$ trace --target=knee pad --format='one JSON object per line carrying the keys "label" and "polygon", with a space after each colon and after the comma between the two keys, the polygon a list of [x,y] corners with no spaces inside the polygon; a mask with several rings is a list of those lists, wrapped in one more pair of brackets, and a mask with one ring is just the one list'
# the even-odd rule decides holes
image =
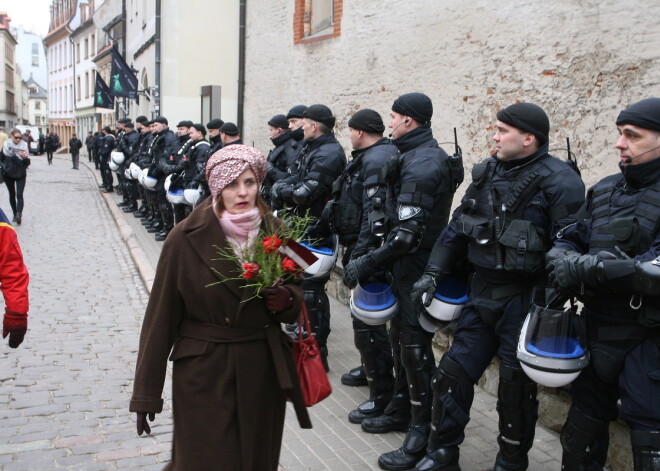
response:
{"label": "knee pad", "polygon": [[473,387],[474,383],[467,373],[460,364],[449,357],[445,354],[440,361],[439,366],[432,380],[432,386],[434,393],[439,395],[454,389],[460,384],[469,387]]}
{"label": "knee pad", "polygon": [[498,399],[503,409],[520,409],[525,411],[529,411],[536,408],[538,401],[536,400],[537,392],[537,384],[530,379],[521,368],[515,368],[501,364],[498,390]]}
{"label": "knee pad", "polygon": [[598,420],[581,413],[577,408],[571,406],[567,420],[560,434],[560,439],[563,450],[562,471],[579,471],[593,469],[602,469],[606,460],[609,441],[608,427],[609,423]]}
{"label": "knee pad", "polygon": [[372,331],[364,329],[366,330],[354,330],[354,342],[356,347],[360,352],[370,350],[372,346],[373,342]]}

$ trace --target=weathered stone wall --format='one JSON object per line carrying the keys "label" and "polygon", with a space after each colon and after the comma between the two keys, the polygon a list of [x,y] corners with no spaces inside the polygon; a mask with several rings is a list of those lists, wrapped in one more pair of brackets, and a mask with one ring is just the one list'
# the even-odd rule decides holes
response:
{"label": "weathered stone wall", "polygon": [[[246,88],[244,142],[252,143],[265,152],[272,147],[267,134],[267,119],[297,104],[327,103],[338,118],[336,132],[347,152],[350,148],[346,124],[354,110],[371,107],[381,113],[386,122],[392,101],[403,92],[420,91],[430,95],[436,108],[432,128],[439,141],[451,141],[456,126],[468,169],[492,150],[492,138],[496,110],[517,101],[532,101],[547,110],[551,121],[551,148],[564,148],[568,136],[588,186],[617,170],[615,118],[622,108],[640,99],[660,95],[660,31],[657,26],[660,3],[631,0],[514,0],[506,2],[443,0],[417,0],[411,3],[392,0],[344,0],[340,37],[293,46],[294,3],[253,0],[248,3]],[[541,393],[541,421],[556,430],[563,424],[568,402],[564,391],[548,390]],[[609,466],[617,470],[631,470],[628,436],[622,424],[613,424]],[[496,393],[498,365],[494,362],[480,383],[491,392]],[[346,300],[345,291],[336,280],[328,284],[329,293]],[[436,337],[438,348],[448,345],[449,338]],[[465,183],[457,192],[456,202],[466,189]]]}
{"label": "weathered stone wall", "polygon": [[452,127],[456,127],[469,165],[483,159],[492,148],[492,127],[497,109],[517,101],[532,101],[547,109],[552,125],[551,147],[565,147],[565,137],[570,137],[588,185],[617,170],[615,117],[625,105],[648,96],[660,96],[660,31],[657,27],[660,3],[628,0],[573,0],[492,2],[488,1],[424,0],[405,2],[390,0],[356,0],[344,2],[340,37],[309,44],[293,45],[294,1],[280,2],[253,0],[248,4],[246,92],[244,140],[266,151],[270,148],[266,123],[273,114],[284,113],[295,104],[327,103],[337,116],[337,135],[348,150],[346,122],[358,108],[370,107],[386,116],[394,99],[401,93],[419,90],[429,95],[435,104],[434,133],[440,141],[452,141]]}

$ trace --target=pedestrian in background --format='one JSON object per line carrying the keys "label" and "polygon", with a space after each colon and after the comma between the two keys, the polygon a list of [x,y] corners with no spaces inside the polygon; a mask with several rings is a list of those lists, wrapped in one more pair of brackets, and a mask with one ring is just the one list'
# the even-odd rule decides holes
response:
{"label": "pedestrian in background", "polygon": [[267,213],[267,205],[258,197],[259,185],[264,179],[267,165],[265,157],[256,149],[243,145],[232,145],[219,151],[207,161],[206,175],[212,195],[171,231],[163,246],[141,333],[134,388],[129,411],[137,413],[137,431],[151,433],[147,419],[162,411],[163,402],[161,398],[168,356],[173,363],[174,430],[172,460],[165,470],[275,471],[278,467],[287,397],[293,401],[301,427],[311,428],[309,417],[303,404],[288,339],[281,329],[281,322],[292,322],[297,319],[302,302],[302,292],[297,278],[290,278],[280,286],[261,290],[263,297],[257,297],[254,289],[241,287],[242,281],[234,279],[217,284],[218,279],[234,277],[238,267],[235,260],[218,259],[216,246],[242,254],[255,242],[261,226],[276,227],[280,222]]}
{"label": "pedestrian in background", "polygon": [[47,156],[48,165],[52,164],[53,157],[53,153],[58,149],[59,145],[59,140],[57,136],[49,131],[47,131],[47,137],[46,135],[45,145]]}
{"label": "pedestrian in background", "polygon": [[85,141],[85,145],[87,149],[89,162],[93,162],[93,152],[94,144],[95,140],[92,131],[89,131],[87,137]]}
{"label": "pedestrian in background", "polygon": [[16,349],[23,341],[27,328],[27,321],[29,306],[28,290],[29,276],[28,271],[23,261],[23,257],[14,228],[9,222],[4,212],[0,208],[0,285],[6,306],[3,322],[3,339],[9,335],[9,346]]}
{"label": "pedestrian in background", "polygon": [[73,163],[72,169],[79,169],[79,154],[81,149],[83,145],[81,140],[77,138],[76,133],[73,133],[71,138],[69,142],[69,148],[72,158],[72,165]]}
{"label": "pedestrian in background", "polygon": [[26,182],[27,168],[30,164],[28,144],[24,141],[20,130],[15,128],[10,131],[11,138],[4,143],[2,150],[2,173],[8,190],[10,203],[13,213],[13,221],[20,225],[22,222],[22,215],[24,204],[23,194]]}

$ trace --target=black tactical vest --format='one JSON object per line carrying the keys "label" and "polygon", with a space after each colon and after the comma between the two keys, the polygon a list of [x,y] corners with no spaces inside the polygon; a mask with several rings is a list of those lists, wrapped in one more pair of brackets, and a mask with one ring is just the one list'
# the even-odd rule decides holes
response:
{"label": "black tactical vest", "polygon": [[[472,174],[473,181],[462,201],[462,212],[458,218],[464,233],[472,239],[469,245],[468,257],[471,262],[479,267],[521,274],[541,275],[544,269],[544,256],[550,245],[550,239],[545,229],[550,221],[525,219],[522,214],[527,206],[541,203],[534,198],[542,188],[547,177],[566,169],[566,164],[547,155],[517,170],[510,170],[503,175],[496,172],[497,160],[489,158],[473,167]],[[552,221],[567,215],[567,208],[541,208]]]}

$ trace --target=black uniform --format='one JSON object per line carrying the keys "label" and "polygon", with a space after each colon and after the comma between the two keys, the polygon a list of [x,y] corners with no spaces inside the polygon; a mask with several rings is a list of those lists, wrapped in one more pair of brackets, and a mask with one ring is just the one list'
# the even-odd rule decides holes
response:
{"label": "black uniform", "polygon": [[112,134],[107,134],[101,138],[99,150],[99,163],[103,186],[106,192],[113,191],[113,179],[112,172],[109,166],[110,159],[110,155],[115,146],[116,137]]}
{"label": "black uniform", "polygon": [[[417,313],[412,304],[410,296],[413,284],[421,276],[433,246],[448,220],[453,196],[458,183],[450,162],[450,158],[433,137],[429,123],[411,130],[393,142],[399,151],[387,177],[389,183],[386,204],[386,212],[390,229],[384,244],[379,249],[352,262],[359,266],[359,271],[364,273],[366,268],[379,265],[390,269],[393,277],[393,290],[399,301],[399,311],[391,323],[390,339],[395,357],[400,357],[402,366],[397,379],[396,394],[393,401],[399,402],[409,394],[411,419],[403,447],[393,452],[380,455],[379,464],[386,469],[394,469],[403,461],[413,460],[424,450],[428,435],[431,409],[431,397],[430,384],[435,365],[431,343],[433,337],[420,326]],[[397,407],[374,421],[388,420],[387,414],[402,414]],[[368,431],[373,425],[372,420],[363,422],[363,428]]]}
{"label": "black uniform", "polygon": [[127,132],[122,132],[118,138],[116,150],[124,154],[124,162],[120,165],[117,172],[119,183],[121,187],[123,200],[119,205],[126,208],[125,212],[131,212],[137,209],[137,200],[139,196],[136,181],[125,177],[125,169],[128,168],[132,160],[134,149],[137,145],[140,135],[134,128]]}
{"label": "black uniform", "polygon": [[[387,193],[387,168],[394,160],[397,150],[390,140],[384,138],[369,147],[353,151],[351,160],[333,186],[333,199],[330,203],[328,214],[330,228],[339,238],[339,242],[346,247],[342,266],[346,266],[351,258],[356,258],[378,248],[381,244],[381,238],[373,236],[370,219],[373,212],[382,211]],[[353,316],[354,342],[360,354],[370,391],[370,398],[349,414],[349,422],[360,423],[366,418],[381,415],[391,399],[394,391],[393,360],[386,324],[375,326],[365,323]],[[398,374],[400,361],[396,358]]]}
{"label": "black uniform", "polygon": [[584,187],[577,173],[565,163],[549,155],[546,143],[537,152],[523,158],[505,161],[492,157],[475,166],[472,171],[473,180],[449,224],[442,233],[429,260],[429,265],[440,277],[450,274],[458,260],[467,257],[474,268],[470,297],[461,312],[450,350],[443,356],[432,382],[434,394],[432,424],[427,456],[417,465],[419,469],[444,469],[432,467],[440,463],[458,463],[458,446],[464,439],[464,428],[468,422],[474,391],[474,386],[496,354],[501,360],[497,408],[500,418],[499,450],[495,470],[527,470],[527,453],[532,446],[537,415],[536,386],[523,372],[516,357],[516,346],[520,327],[528,311],[532,287],[544,280],[544,256],[558,230],[568,224],[584,200]]}
{"label": "black uniform", "polygon": [[[177,187],[181,187],[181,182],[178,181],[185,167],[185,157],[194,143],[187,134],[184,136],[179,136],[179,143],[180,147],[174,155],[171,155],[167,161],[161,161],[160,165],[160,169],[166,177],[171,175],[171,189],[176,189]],[[184,219],[186,215],[186,204],[171,204],[175,224]]]}
{"label": "black uniform", "polygon": [[271,197],[270,193],[273,185],[278,181],[284,179],[290,175],[289,169],[294,165],[298,152],[296,141],[292,138],[291,133],[288,132],[271,140],[276,147],[269,152],[267,159],[268,161],[268,170],[264,181],[261,188],[261,192],[262,198],[271,206]]}
{"label": "black uniform", "polygon": [[198,205],[206,198],[210,195],[205,173],[206,165],[207,161],[210,156],[211,147],[208,141],[203,139],[193,144],[188,151],[183,160],[184,170],[182,174],[182,183],[185,189],[197,189],[201,187],[202,193],[201,198],[197,201],[196,205]]}
{"label": "black uniform", "polygon": [[[280,199],[297,214],[303,215],[309,210],[310,217],[319,218],[327,202],[331,196],[333,182],[341,173],[346,165],[346,158],[343,148],[336,139],[333,133],[326,133],[314,139],[306,140],[301,151],[297,168],[297,173],[276,183],[273,188],[274,199]],[[306,306],[309,311],[309,316],[324,360],[327,364],[327,341],[330,331],[330,316],[329,301],[324,287],[330,276],[330,274],[318,278],[306,276],[303,286]]]}
{"label": "black uniform", "polygon": [[[584,469],[602,469],[606,461],[609,437],[608,426],[620,414],[632,428],[631,437],[635,458],[635,470],[660,470],[660,307],[660,288],[647,292],[639,279],[630,279],[635,272],[634,263],[654,260],[660,253],[660,158],[646,163],[622,167],[623,175],[612,175],[602,180],[589,190],[586,203],[580,211],[578,223],[562,231],[549,258],[554,255],[587,254],[604,257],[603,252],[612,254],[613,261],[603,262],[607,280],[583,280],[582,287],[575,287],[584,303],[591,363],[572,384],[570,391],[572,403],[567,422],[562,430],[563,468],[569,471]],[[620,251],[632,260],[615,260],[624,257]]]}
{"label": "black uniform", "polygon": [[180,146],[177,136],[168,128],[155,135],[150,145],[149,154],[150,159],[149,170],[149,175],[159,180],[153,190],[153,196],[154,208],[157,214],[157,219],[151,227],[146,230],[153,232],[169,231],[173,225],[173,219],[172,208],[166,198],[164,187],[164,183],[166,176],[162,171],[161,166],[167,164],[171,156],[175,154]]}

